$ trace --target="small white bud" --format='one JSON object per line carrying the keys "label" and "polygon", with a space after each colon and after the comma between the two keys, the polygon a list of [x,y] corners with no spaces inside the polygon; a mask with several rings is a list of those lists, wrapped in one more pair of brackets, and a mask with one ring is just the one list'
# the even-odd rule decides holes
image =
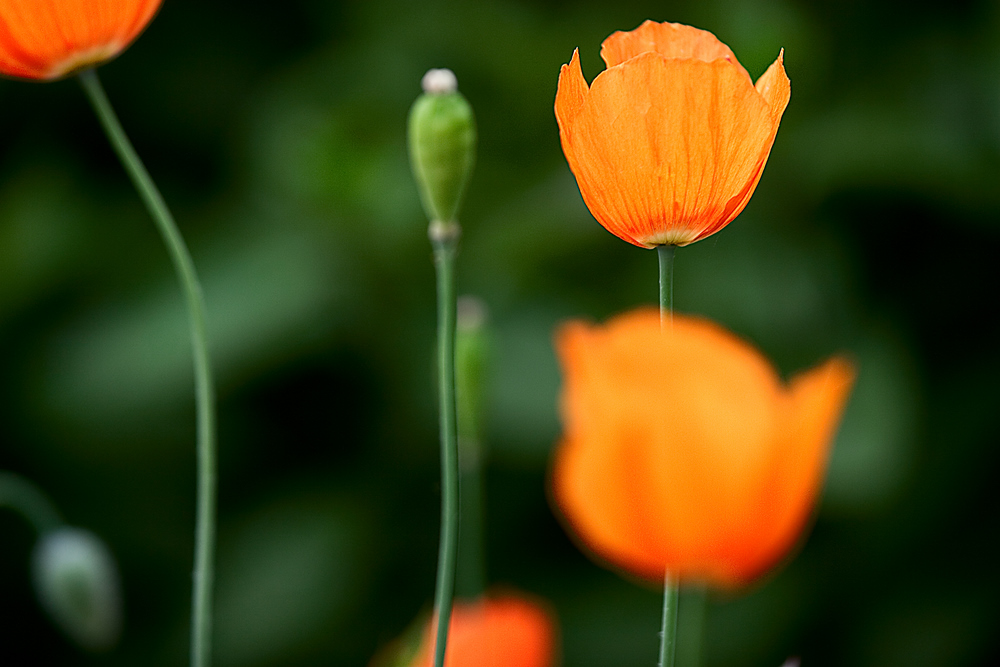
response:
{"label": "small white bud", "polygon": [[423,77],[421,83],[424,92],[430,94],[443,94],[455,92],[457,89],[457,79],[454,73],[450,69],[443,68],[439,69],[430,69]]}
{"label": "small white bud", "polygon": [[36,592],[43,607],[61,629],[82,647],[97,651],[110,648],[117,642],[121,628],[121,606],[119,576],[113,556],[102,540],[92,533],[79,528],[63,527],[44,534],[36,544],[33,555],[33,573]]}
{"label": "small white bud", "polygon": [[488,318],[488,310],[484,301],[478,297],[466,295],[457,298],[456,308],[457,318],[457,329],[464,332],[477,332],[483,328]]}

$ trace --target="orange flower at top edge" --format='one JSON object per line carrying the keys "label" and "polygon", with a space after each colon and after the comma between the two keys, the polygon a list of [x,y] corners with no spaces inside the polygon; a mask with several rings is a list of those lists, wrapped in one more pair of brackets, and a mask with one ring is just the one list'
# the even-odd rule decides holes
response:
{"label": "orange flower at top edge", "polygon": [[27,79],[52,80],[111,59],[128,46],[147,25],[161,4],[161,0],[0,0],[0,74]]}
{"label": "orange flower at top edge", "polygon": [[[541,604],[521,595],[508,593],[486,597],[475,601],[457,602],[453,609],[449,631],[445,667],[550,667],[554,664],[556,628],[553,618]],[[433,623],[426,628],[421,646],[414,660],[410,663],[411,667],[432,667],[435,636]]]}
{"label": "orange flower at top edge", "polygon": [[678,24],[647,21],[631,32],[616,32],[603,42],[601,55],[608,67],[588,86],[582,72],[577,50],[560,72],[555,108],[563,150],[586,203],[594,217],[610,232],[635,245],[650,248],[660,245],[686,245],[715,233],[732,221],[748,203],[764,168],[790,94],[790,84],[784,70],[782,54],[754,84],[731,50],[709,32]]}
{"label": "orange flower at top edge", "polygon": [[708,320],[675,315],[673,327],[662,332],[656,310],[639,310],[619,316],[602,327],[572,321],[557,333],[556,344],[564,374],[562,401],[564,435],[555,457],[552,484],[553,498],[570,529],[597,559],[646,579],[661,583],[666,571],[683,581],[698,581],[726,588],[747,583],[767,571],[790,551],[803,532],[822,484],[828,453],[855,376],[853,364],[838,356],[784,383],[759,351]]}

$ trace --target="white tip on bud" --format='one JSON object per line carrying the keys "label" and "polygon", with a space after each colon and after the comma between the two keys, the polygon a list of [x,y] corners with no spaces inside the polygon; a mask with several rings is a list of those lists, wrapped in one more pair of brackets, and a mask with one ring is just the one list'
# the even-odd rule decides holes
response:
{"label": "white tip on bud", "polygon": [[423,77],[421,83],[424,92],[430,94],[441,94],[452,93],[457,90],[457,79],[454,73],[450,69],[443,68],[439,69],[430,69]]}
{"label": "white tip on bud", "polygon": [[116,644],[121,628],[121,606],[119,576],[113,556],[100,538],[88,531],[76,528],[62,527],[47,533],[40,538],[33,555],[34,584],[42,605],[60,627],[82,647],[92,650],[105,650]]}

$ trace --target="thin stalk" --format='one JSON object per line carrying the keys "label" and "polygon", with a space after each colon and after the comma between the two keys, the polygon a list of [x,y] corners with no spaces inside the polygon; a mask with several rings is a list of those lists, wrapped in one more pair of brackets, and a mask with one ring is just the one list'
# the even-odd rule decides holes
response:
{"label": "thin stalk", "polygon": [[487,582],[483,534],[484,512],[484,473],[486,454],[482,432],[482,404],[488,355],[486,328],[486,307],[478,298],[467,296],[458,300],[457,310],[456,359],[456,388],[460,502],[460,520],[455,592],[458,597],[479,598],[483,595]]}
{"label": "thin stalk", "polygon": [[704,632],[708,600],[707,590],[703,585],[687,586],[683,594],[684,610],[678,621],[678,634],[682,638],[681,649],[677,653],[678,664],[682,667],[701,667]]}
{"label": "thin stalk", "polygon": [[192,604],[191,667],[208,667],[211,659],[211,636],[216,526],[217,460],[215,437],[215,399],[207,339],[204,297],[190,254],[177,226],[161,195],[131,144],[109,102],[95,71],[91,69],[82,72],[78,77],[113,147],[154,221],[166,245],[187,304],[193,354],[197,418],[197,455],[198,471],[195,548]]}
{"label": "thin stalk", "polygon": [[483,544],[483,479],[481,443],[475,438],[466,439],[459,435],[460,449],[459,455],[460,471],[460,520],[458,560],[456,567],[456,591],[459,597],[476,598],[483,596],[486,585],[485,551]]}
{"label": "thin stalk", "polygon": [[676,644],[677,616],[678,602],[678,586],[667,571],[664,578],[664,599],[660,637],[661,638],[658,667],[673,667]]}
{"label": "thin stalk", "polygon": [[435,601],[435,615],[437,619],[434,666],[443,667],[444,663],[454,592],[458,542],[459,500],[459,482],[455,358],[456,310],[455,259],[458,236],[458,224],[443,225],[438,223],[431,226],[431,239],[433,245],[437,279],[438,323],[438,369],[442,494],[441,517],[441,532]]}
{"label": "thin stalk", "polygon": [[[664,598],[660,637],[659,667],[673,667],[676,647],[676,636],[678,597],[678,586],[667,571],[664,576]],[[659,268],[659,298],[661,331],[673,325],[673,268],[676,245],[659,245],[657,249]]]}
{"label": "thin stalk", "polygon": [[37,486],[21,476],[8,472],[0,472],[0,507],[8,507],[18,512],[28,521],[39,535],[44,534],[61,526],[63,521],[59,513],[51,502]]}
{"label": "thin stalk", "polygon": [[673,322],[673,269],[676,246],[672,245],[659,245],[657,249],[659,268],[659,297],[661,328]]}

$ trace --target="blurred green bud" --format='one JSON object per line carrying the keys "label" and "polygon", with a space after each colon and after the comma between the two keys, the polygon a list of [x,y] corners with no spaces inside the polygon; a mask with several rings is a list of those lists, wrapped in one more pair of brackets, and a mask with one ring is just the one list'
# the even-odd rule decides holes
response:
{"label": "blurred green bud", "polygon": [[484,409],[483,395],[490,353],[490,347],[487,327],[488,311],[482,300],[471,296],[462,296],[457,301],[456,344],[456,383],[458,418],[458,425],[460,448],[464,447],[477,446],[482,436],[482,425]]}
{"label": "blurred green bud", "polygon": [[422,82],[424,92],[411,107],[408,123],[408,135],[411,164],[426,214],[432,222],[449,223],[456,221],[460,203],[475,161],[476,130],[472,109],[467,101],[457,90],[457,81],[453,73],[446,69],[431,69],[424,75]]}
{"label": "blurred green bud", "polygon": [[32,559],[34,583],[41,605],[60,628],[81,647],[95,651],[105,650],[114,646],[121,632],[121,605],[119,575],[113,556],[102,540],[92,533],[78,528],[62,527],[43,534],[35,546]]}

